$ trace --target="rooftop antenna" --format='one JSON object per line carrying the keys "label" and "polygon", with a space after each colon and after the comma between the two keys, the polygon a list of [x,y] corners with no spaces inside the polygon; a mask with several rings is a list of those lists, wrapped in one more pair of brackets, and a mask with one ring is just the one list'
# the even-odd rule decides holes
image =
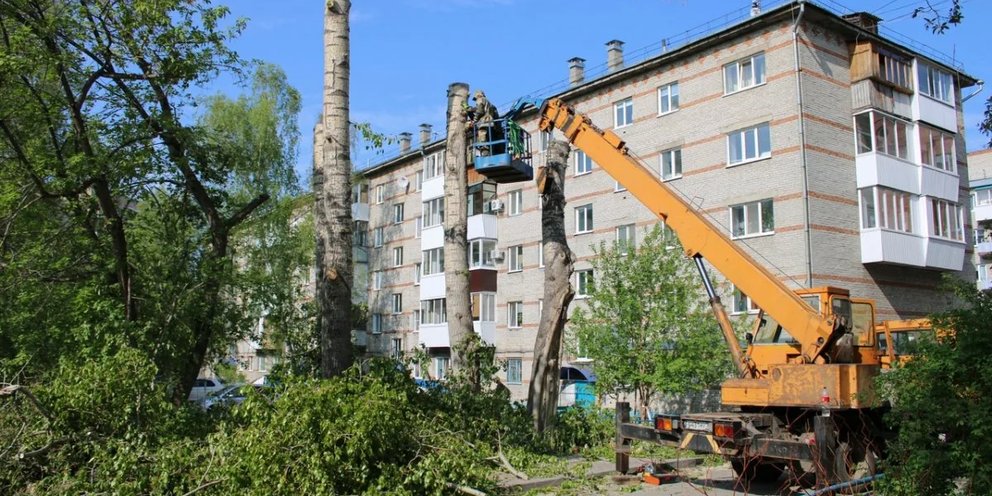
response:
{"label": "rooftop antenna", "polygon": [[761,9],[760,0],[752,0],[751,5],[750,12],[750,16],[753,17],[760,15],[761,11]]}

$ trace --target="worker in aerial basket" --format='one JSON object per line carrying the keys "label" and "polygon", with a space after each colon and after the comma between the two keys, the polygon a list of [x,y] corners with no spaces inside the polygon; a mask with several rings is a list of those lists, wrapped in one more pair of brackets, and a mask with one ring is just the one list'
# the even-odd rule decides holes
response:
{"label": "worker in aerial basket", "polygon": [[[497,110],[493,104],[489,102],[482,90],[476,90],[473,97],[475,104],[470,110],[471,119],[477,127],[476,143],[482,143],[497,139],[495,135],[498,131],[490,126],[494,120],[498,119],[498,114]],[[484,155],[490,154],[488,149],[481,149],[480,152]],[[489,129],[493,129],[494,136],[489,137]]]}

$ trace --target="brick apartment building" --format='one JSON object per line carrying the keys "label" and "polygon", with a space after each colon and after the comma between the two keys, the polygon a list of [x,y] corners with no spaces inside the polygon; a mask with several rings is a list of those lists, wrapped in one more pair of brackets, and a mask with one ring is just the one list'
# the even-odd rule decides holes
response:
{"label": "brick apartment building", "polygon": [[992,149],[985,149],[968,154],[969,170],[969,186],[971,193],[972,220],[974,224],[975,256],[977,287],[982,290],[992,289]]}
{"label": "brick apartment building", "polygon": [[[936,54],[925,55],[877,34],[877,18],[865,13],[842,16],[809,2],[790,2],[681,45],[664,46],[659,53],[636,63],[624,63],[622,41],[609,41],[606,74],[586,77],[582,58],[569,60],[570,87],[556,94],[603,128],[612,129],[626,141],[632,154],[651,166],[669,187],[685,196],[792,288],[828,285],[848,288],[853,295],[876,299],[878,319],[917,318],[934,310],[936,288],[943,272],[971,277],[973,265],[965,255],[969,239],[967,161],[963,134],[962,91],[977,81]],[[402,136],[400,155],[363,171],[365,183],[356,187],[356,239],[368,247],[368,301],[371,313],[366,343],[371,354],[399,354],[423,345],[433,357],[431,377],[445,374],[449,342],[445,318],[442,242],[444,141],[431,140],[431,128],[422,125],[418,147],[409,133]],[[471,286],[477,331],[507,364],[503,378],[517,399],[525,397],[543,290],[539,197],[533,182],[495,186],[470,169],[468,198]],[[577,254],[574,306],[581,305],[591,274],[592,246],[622,238],[636,242],[658,219],[580,151],[573,150],[566,185],[566,226],[570,248]],[[521,117],[520,124],[532,134],[536,166],[549,137],[538,132],[534,111]],[[747,297],[730,289],[725,300],[736,314],[754,311]]]}

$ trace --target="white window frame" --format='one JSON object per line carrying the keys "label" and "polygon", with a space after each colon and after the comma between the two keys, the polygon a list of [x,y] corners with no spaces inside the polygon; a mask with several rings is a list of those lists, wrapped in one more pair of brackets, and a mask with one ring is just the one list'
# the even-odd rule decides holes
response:
{"label": "white window frame", "polygon": [[938,68],[930,65],[917,59],[917,69],[919,93],[928,97],[952,106],[954,105],[954,85],[953,76],[949,73]]}
{"label": "white window frame", "polygon": [[442,176],[443,166],[443,152],[439,152],[425,156],[424,159],[423,180],[425,181]]}
{"label": "white window frame", "polygon": [[419,286],[421,282],[422,270],[422,262],[417,262],[414,266],[414,285]]}
{"label": "white window frame", "polygon": [[[476,292],[471,294],[473,309],[473,320],[481,322],[496,322],[496,294],[491,292]],[[477,303],[479,308],[474,308]]]}
{"label": "white window frame", "polygon": [[370,317],[370,329],[372,334],[382,334],[382,314],[378,313],[373,313]]}
{"label": "white window frame", "polygon": [[403,247],[393,247],[393,266],[394,268],[403,266]]}
{"label": "white window frame", "polygon": [[614,188],[614,192],[622,192],[627,191],[627,188],[620,184],[620,182],[615,180],[614,183],[615,183]]}
{"label": "white window frame", "polygon": [[878,228],[898,232],[914,233],[918,229],[915,225],[917,196],[911,193],[884,187],[875,186],[859,189],[859,207],[862,230]]}
{"label": "white window frame", "polygon": [[674,148],[662,151],[659,155],[659,168],[661,177],[663,181],[678,179],[682,177],[683,169],[682,156],[682,152],[681,148]]}
{"label": "white window frame", "polygon": [[435,378],[438,380],[442,380],[446,379],[450,363],[450,359],[451,358],[447,357],[440,356],[433,359],[435,371]]}
{"label": "white window frame", "polygon": [[509,216],[517,216],[522,214],[522,196],[523,190],[519,188],[518,190],[510,191],[507,195],[507,207]]}
{"label": "white window frame", "polygon": [[[903,160],[910,160],[909,154],[910,150],[909,134],[912,124],[908,121],[874,110],[867,112],[861,113],[854,116],[855,123],[856,153],[860,154],[874,152],[883,154]],[[869,128],[865,129],[866,122],[863,118],[867,115]],[[865,140],[868,136],[872,137],[870,141]]]}
{"label": "white window frame", "polygon": [[592,286],[594,283],[594,271],[591,269],[575,270],[576,277],[575,298],[580,299],[590,298],[591,294]]}
{"label": "white window frame", "polygon": [[421,191],[424,179],[424,170],[422,169],[415,172],[414,181],[415,192]]}
{"label": "white window frame", "polygon": [[[733,205],[729,207],[731,239],[740,239],[774,234],[774,201],[770,198],[761,200]],[[743,214],[743,234],[735,234],[734,211],[741,207]],[[765,221],[765,210],[764,206],[766,203],[771,210],[772,220],[772,224],[770,229],[766,230]],[[749,232],[748,229],[751,223],[751,216],[756,212],[758,216],[757,222],[758,232]],[[755,205],[755,209],[748,208]]]}
{"label": "white window frame", "polygon": [[524,307],[522,301],[512,301],[507,303],[507,323],[508,329],[518,329],[523,327],[523,311]]}
{"label": "white window frame", "polygon": [[630,125],[634,123],[633,102],[632,96],[614,103],[614,128],[622,128]]}
{"label": "white window frame", "polygon": [[[760,52],[732,62],[723,66],[723,72],[724,94],[728,95],[736,93],[765,84],[767,79],[766,76],[767,66],[764,52]],[[732,73],[735,86],[732,88],[730,84],[730,77]],[[749,83],[745,82],[749,77]]]}
{"label": "white window frame", "polygon": [[403,349],[402,338],[391,338],[391,347],[390,349],[392,358],[397,360],[403,358]]}
{"label": "white window frame", "polygon": [[522,379],[523,375],[522,370],[522,358],[517,357],[507,359],[506,382],[508,384],[522,384]]}
{"label": "white window frame", "polygon": [[[771,144],[770,123],[766,122],[733,131],[727,134],[726,147],[726,156],[728,167],[736,166],[764,159],[770,158],[772,146]],[[741,154],[741,158],[735,161],[732,152],[734,142],[738,146]],[[750,146],[754,155],[748,156],[748,150]]]}
{"label": "white window frame", "polygon": [[377,185],[375,188],[375,196],[376,204],[380,204],[384,203],[385,195],[385,189],[384,185]]}
{"label": "white window frame", "polygon": [[575,234],[591,233],[594,229],[593,204],[589,204],[583,205],[575,208]]}
{"label": "white window frame", "polygon": [[421,311],[418,307],[418,309],[414,309],[411,315],[412,326],[411,326],[414,331],[419,331],[421,322]]}
{"label": "white window frame", "polygon": [[401,224],[404,220],[404,212],[405,208],[403,203],[394,204],[393,213],[393,224]]}
{"label": "white window frame", "polygon": [[[731,285],[731,315],[755,314],[759,312],[759,309],[755,303],[746,295],[733,285]],[[746,312],[739,309],[740,303],[744,303],[743,308],[747,308]]]}
{"label": "white window frame", "polygon": [[415,238],[419,238],[422,236],[423,224],[423,215],[416,217],[415,222]]}
{"label": "white window frame", "polygon": [[956,143],[954,135],[936,128],[917,122],[921,163],[925,166],[956,174]]}
{"label": "white window frame", "polygon": [[392,314],[397,315],[402,313],[402,293],[391,293],[391,302]]}
{"label": "white window frame", "polygon": [[423,228],[428,228],[441,225],[444,223],[445,207],[444,197],[440,197],[429,200],[423,202],[423,218],[424,216]]}
{"label": "white window frame", "polygon": [[538,268],[545,268],[544,255],[544,249],[545,245],[544,241],[540,241],[538,245]]}
{"label": "white window frame", "polygon": [[519,272],[523,270],[523,245],[510,246],[508,250],[507,262],[508,272]]}
{"label": "white window frame", "polygon": [[927,204],[928,216],[930,223],[930,235],[937,238],[948,239],[953,241],[964,242],[964,233],[963,210],[959,204],[941,199],[937,198],[929,198]]}
{"label": "white window frame", "polygon": [[469,269],[480,268],[495,268],[496,266],[492,258],[492,252],[496,250],[496,239],[488,238],[477,238],[468,242]]}
{"label": "white window frame", "polygon": [[616,243],[618,251],[623,254],[627,254],[632,248],[636,249],[636,224],[629,224],[621,225],[616,227]]}
{"label": "white window frame", "polygon": [[575,156],[574,173],[575,176],[582,176],[591,173],[594,167],[594,162],[586,153],[581,150],[576,150]]}
{"label": "white window frame", "polygon": [[374,227],[373,230],[373,247],[382,247],[384,244],[384,227]]}
{"label": "white window frame", "polygon": [[382,271],[377,270],[372,272],[373,285],[372,290],[381,290],[383,281],[382,278],[383,274]]}
{"label": "white window frame", "polygon": [[679,99],[680,95],[679,90],[679,85],[678,81],[676,81],[662,86],[658,88],[658,115],[665,115],[679,110]]}
{"label": "white window frame", "polygon": [[446,316],[446,298],[435,298],[437,299],[421,300],[421,325],[438,325],[447,323]]}
{"label": "white window frame", "polygon": [[423,270],[422,275],[426,276],[429,275],[440,274],[444,272],[444,251],[443,247],[426,250],[422,251],[422,266]]}

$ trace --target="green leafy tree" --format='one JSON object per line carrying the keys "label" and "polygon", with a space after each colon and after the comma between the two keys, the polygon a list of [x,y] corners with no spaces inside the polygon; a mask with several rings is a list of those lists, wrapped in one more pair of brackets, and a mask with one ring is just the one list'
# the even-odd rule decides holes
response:
{"label": "green leafy tree", "polygon": [[592,263],[595,277],[587,307],[576,310],[572,320],[574,335],[573,348],[581,347],[581,355],[594,359],[598,393],[634,393],[643,413],[658,392],[679,393],[706,388],[725,378],[730,370],[729,355],[715,320],[702,297],[694,267],[673,238],[656,226],[636,248],[623,245],[606,246],[601,244]]}
{"label": "green leafy tree", "polygon": [[992,410],[992,360],[989,354],[992,345],[992,293],[979,291],[966,282],[948,280],[959,302],[954,308],[930,317],[940,337],[921,341],[910,362],[881,376],[880,383],[893,400],[888,420],[897,428],[898,436],[889,446],[885,469],[886,475],[885,494],[906,495],[992,494],[992,448],[987,441],[992,432],[990,417]]}

